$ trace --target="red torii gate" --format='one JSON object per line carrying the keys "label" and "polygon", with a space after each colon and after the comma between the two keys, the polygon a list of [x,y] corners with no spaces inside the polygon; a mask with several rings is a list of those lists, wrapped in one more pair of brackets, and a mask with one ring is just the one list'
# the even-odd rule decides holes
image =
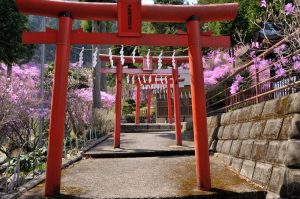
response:
{"label": "red torii gate", "polygon": [[[157,69],[153,71],[152,65],[154,61],[158,61],[159,57],[149,57],[149,65],[146,64],[146,57],[138,56],[134,58],[136,63],[143,63],[143,69],[121,69],[123,70],[127,70],[123,73],[127,74],[136,75],[149,72],[147,73],[155,74],[160,73],[167,74],[171,75],[173,79],[174,101],[174,114],[175,122],[176,140],[176,144],[180,146],[182,145],[181,127],[180,114],[181,116],[180,109],[179,86],[179,80],[178,67],[170,69]],[[138,124],[139,122],[139,116],[140,94],[140,86],[139,82],[136,82],[137,95],[136,96],[136,112],[135,123]],[[172,121],[171,99],[170,88],[170,80],[168,77],[167,86],[168,110],[168,118],[170,124]],[[115,119],[119,119],[115,121],[115,138],[120,138],[120,127],[121,119],[119,117],[115,117]],[[177,63],[187,62],[190,59],[186,56],[177,56],[179,57],[174,57],[174,61]],[[104,73],[117,73],[118,78],[118,72],[122,72],[121,70],[113,68],[108,69],[104,67],[101,72]],[[172,64],[173,58],[171,57],[163,57],[161,60],[163,64]],[[149,98],[151,98],[151,94],[152,93],[148,92],[148,121],[150,120],[150,105],[151,101]],[[124,63],[133,63],[133,58],[130,56],[123,56]],[[110,61],[109,55],[100,55],[100,60],[106,62]],[[119,64],[121,57],[119,56],[112,56],[111,59]],[[121,115],[121,106],[116,107],[115,115]],[[115,143],[114,147],[120,147],[120,142],[118,139]],[[117,99],[121,94],[116,94],[116,101],[119,101],[121,99]],[[121,92],[121,90],[118,90],[118,86],[116,86],[116,93]],[[116,84],[121,84],[121,81],[116,81]],[[117,67],[123,67],[118,65]],[[122,86],[119,87],[122,88]]]}
{"label": "red torii gate", "polygon": [[[166,82],[162,81],[157,81],[153,82],[152,80],[150,83],[148,79],[148,81],[144,81],[142,80],[141,84],[146,85],[162,85],[166,84],[167,85],[174,84],[174,80],[170,78],[174,77],[171,75],[165,75],[163,76],[167,78],[167,80]],[[148,91],[148,96],[147,99],[148,99],[147,104],[147,123],[150,123],[150,115],[151,97],[151,92],[149,92],[149,91],[153,90],[153,88],[149,88]],[[171,110],[171,114],[169,115],[168,116],[168,120],[171,125],[172,123],[172,112],[171,107],[172,109],[171,105],[169,108],[168,106],[168,110]],[[167,97],[168,105],[170,101],[170,105],[171,103],[171,96],[169,96]],[[167,94],[169,90],[170,92],[170,87],[167,86]],[[139,105],[136,105],[136,113],[138,110]],[[184,79],[178,79],[179,82],[184,81]],[[149,76],[145,75],[141,74],[143,75],[137,75],[140,76],[145,76],[149,78]],[[135,81],[135,84],[139,84],[139,81]],[[140,122],[136,121],[136,125],[137,124]],[[140,98],[140,95],[136,97],[139,98]],[[154,78],[157,76],[150,75],[153,76]],[[159,78],[159,77],[160,76],[156,77]],[[129,75],[131,75],[130,73]]]}
{"label": "red torii gate", "polygon": [[[168,69],[164,69],[158,70],[163,73],[154,75],[153,73],[149,74],[144,72],[152,72],[149,68],[145,71],[145,65],[143,65],[143,69],[133,69],[123,68],[120,60],[120,56],[112,56],[114,63],[117,63],[117,67],[113,68],[102,68],[101,71],[103,73],[116,73],[116,81],[115,112],[114,135],[114,148],[120,148],[120,142],[121,120],[121,107],[122,85],[122,74],[126,74],[131,75],[152,77],[161,76],[170,76],[173,78],[174,92],[174,107],[176,138],[176,144],[180,146],[182,145],[181,127],[180,118],[179,95],[178,86],[178,82],[183,80],[178,80],[178,68],[172,69],[172,73],[171,75]],[[136,110],[135,123],[138,124],[139,122],[140,108],[139,110],[140,102],[140,82],[136,79],[133,80],[136,85],[136,101],[135,99],[136,106]],[[148,114],[150,111],[151,93],[148,92]],[[107,55],[100,55],[100,60],[103,61],[108,62]],[[123,63],[132,63],[132,59],[127,58]],[[140,80],[142,84],[149,84],[153,82],[144,82],[144,80]],[[168,100],[171,104],[171,99],[169,94]],[[170,84],[170,80],[169,77],[167,83]],[[160,85],[164,82],[159,82]],[[123,70],[127,70],[124,73]]]}
{"label": "red torii gate", "polygon": [[[190,74],[193,114],[193,122],[196,166],[197,184],[200,189],[207,190],[211,188],[207,133],[205,96],[201,47],[230,47],[229,37],[213,37],[201,35],[199,22],[233,20],[237,14],[238,4],[234,3],[229,4],[181,6],[175,5],[141,5],[141,0],[119,0],[118,3],[98,3],[76,2],[52,0],[16,0],[18,10],[23,13],[28,14],[59,18],[59,30],[46,29],[46,32],[28,32],[23,34],[23,43],[28,44],[56,44],[56,54],[54,78],[50,120],[49,139],[46,178],[45,195],[51,196],[60,192],[60,186],[62,155],[65,115],[68,72],[69,59],[70,55],[70,45],[75,44],[103,44],[118,45],[122,44],[127,45],[170,46],[189,46],[189,51]],[[141,29],[142,21],[187,23],[187,34],[174,35],[154,34],[142,34]],[[118,20],[118,33],[85,33],[81,30],[72,30],[72,23],[73,19],[84,19],[88,20],[111,21]]]}

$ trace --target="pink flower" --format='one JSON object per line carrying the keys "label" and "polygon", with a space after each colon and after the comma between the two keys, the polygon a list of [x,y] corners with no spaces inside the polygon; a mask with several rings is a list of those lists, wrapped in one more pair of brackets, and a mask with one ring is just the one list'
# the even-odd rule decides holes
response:
{"label": "pink flower", "polygon": [[284,10],[286,15],[292,14],[294,12],[295,8],[295,6],[291,3],[289,3],[285,5]]}
{"label": "pink flower", "polygon": [[237,93],[239,88],[239,85],[235,82],[231,85],[230,89],[230,93],[233,95]]}
{"label": "pink flower", "polygon": [[276,63],[274,64],[275,68],[275,76],[276,78],[285,77],[286,75],[286,71],[283,67],[282,69],[282,65],[280,63]]}
{"label": "pink flower", "polygon": [[260,3],[260,7],[267,7],[267,1],[265,0],[261,0]]}
{"label": "pink flower", "polygon": [[259,43],[257,42],[252,42],[251,47],[253,48],[257,48],[258,50],[259,46]]}
{"label": "pink flower", "polygon": [[239,73],[237,76],[236,74],[235,80],[231,86],[230,88],[230,92],[231,94],[235,94],[237,93],[239,89],[239,85],[244,81],[244,79]]}
{"label": "pink flower", "polygon": [[282,54],[282,53],[285,49],[286,48],[286,44],[282,44],[282,45],[274,49],[274,53],[278,54]]}
{"label": "pink flower", "polygon": [[296,72],[300,73],[300,61],[295,61],[294,64],[294,69]]}
{"label": "pink flower", "polygon": [[255,51],[251,51],[250,53],[250,57],[255,58],[256,56],[256,52]]}
{"label": "pink flower", "polygon": [[283,62],[281,63],[285,65],[289,63],[289,59],[287,58],[281,57],[281,60],[279,61]]}

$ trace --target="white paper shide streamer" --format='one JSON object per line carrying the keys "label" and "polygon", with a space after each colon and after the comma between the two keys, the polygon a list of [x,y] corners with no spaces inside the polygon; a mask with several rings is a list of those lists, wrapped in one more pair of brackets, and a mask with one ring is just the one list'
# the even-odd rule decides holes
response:
{"label": "white paper shide streamer", "polygon": [[161,69],[162,67],[162,59],[163,51],[161,51],[158,57],[158,69]]}
{"label": "white paper shide streamer", "polygon": [[176,53],[174,49],[172,56],[172,65],[175,70],[176,64],[175,57],[175,53]]}
{"label": "white paper shide streamer", "polygon": [[130,82],[130,78],[128,74],[127,76],[127,84],[131,83]]}
{"label": "white paper shide streamer", "polygon": [[96,48],[94,53],[93,56],[92,66],[95,68],[97,64],[98,52],[98,48]]}
{"label": "white paper shide streamer", "polygon": [[111,48],[109,48],[109,56],[111,67],[113,67],[114,61],[113,63],[112,52]]}
{"label": "white paper shide streamer", "polygon": [[146,61],[147,69],[151,68],[150,67],[150,49],[148,49],[148,52],[146,56]]}
{"label": "white paper shide streamer", "polygon": [[124,56],[124,46],[122,45],[120,52],[120,60],[122,65],[124,65],[125,61]]}
{"label": "white paper shide streamer", "polygon": [[83,57],[84,47],[82,47],[82,49],[80,53],[79,54],[79,67],[81,68],[83,64]]}
{"label": "white paper shide streamer", "polygon": [[135,62],[135,58],[137,47],[138,46],[135,46],[133,51],[132,54],[132,60],[134,64]]}

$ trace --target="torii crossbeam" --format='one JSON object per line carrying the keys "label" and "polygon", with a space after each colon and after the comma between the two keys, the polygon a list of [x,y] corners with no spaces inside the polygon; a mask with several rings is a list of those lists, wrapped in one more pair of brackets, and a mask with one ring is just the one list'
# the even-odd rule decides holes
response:
{"label": "torii crossbeam", "polygon": [[[202,52],[201,48],[206,46],[217,47],[230,47],[229,37],[215,37],[202,35],[200,31],[200,22],[233,20],[237,13],[238,3],[210,5],[187,5],[183,6],[175,5],[141,5],[141,0],[118,0],[118,3],[96,3],[50,0],[16,0],[18,10],[23,13],[28,14],[59,18],[59,30],[46,29],[46,32],[34,33],[23,33],[23,43],[28,44],[56,44],[56,56],[50,120],[50,122],[45,191],[45,195],[52,196],[60,192],[60,187],[62,156],[66,102],[68,74],[68,69],[70,54],[70,46],[73,44],[105,44],[118,45],[179,46],[188,46],[189,53],[190,73],[193,116],[193,123],[196,165],[196,175],[198,188],[208,191],[211,187],[206,118],[206,106],[203,73]],[[85,33],[80,30],[72,30],[72,25],[73,19],[102,20],[118,21],[118,33]],[[166,35],[158,34],[142,34],[142,21],[159,22],[166,22],[187,23],[187,34]]]}

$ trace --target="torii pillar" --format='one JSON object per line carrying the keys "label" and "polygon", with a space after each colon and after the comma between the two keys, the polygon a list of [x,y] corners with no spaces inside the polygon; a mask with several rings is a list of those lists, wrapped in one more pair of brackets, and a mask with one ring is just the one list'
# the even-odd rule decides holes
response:
{"label": "torii pillar", "polygon": [[204,82],[202,56],[201,44],[200,35],[200,22],[198,17],[193,15],[187,20],[188,42],[189,50],[190,78],[191,84],[192,106],[193,122],[194,140],[195,150],[196,166],[197,184],[201,190],[210,190],[211,186],[211,179],[207,176],[210,172],[210,164],[206,164],[209,162],[208,143],[207,127],[206,108],[206,98],[205,93]]}
{"label": "torii pillar", "polygon": [[181,125],[180,114],[181,116],[180,109],[180,99],[179,90],[178,73],[178,67],[175,67],[172,69],[173,73],[173,86],[174,104],[174,110],[175,122],[176,140],[178,146],[182,146],[182,140]]}
{"label": "torii pillar", "polygon": [[152,95],[151,94],[152,90],[150,89],[148,89],[148,93],[147,98],[148,99],[147,106],[147,123],[150,123],[151,121],[151,97]]}
{"label": "torii pillar", "polygon": [[171,95],[171,91],[170,80],[168,77],[167,86],[167,95],[168,111],[168,120],[169,124],[172,124],[172,104],[171,99],[172,101],[171,97],[172,99]]}
{"label": "torii pillar", "polygon": [[135,124],[139,124],[140,108],[140,85],[137,81],[136,86],[136,101],[135,99],[136,107],[136,113],[135,120]]}
{"label": "torii pillar", "polygon": [[114,133],[114,148],[120,148],[120,140],[121,122],[121,113],[122,89],[122,71],[123,67],[120,61],[119,60],[117,64],[116,83],[116,87],[115,106],[115,114]]}

